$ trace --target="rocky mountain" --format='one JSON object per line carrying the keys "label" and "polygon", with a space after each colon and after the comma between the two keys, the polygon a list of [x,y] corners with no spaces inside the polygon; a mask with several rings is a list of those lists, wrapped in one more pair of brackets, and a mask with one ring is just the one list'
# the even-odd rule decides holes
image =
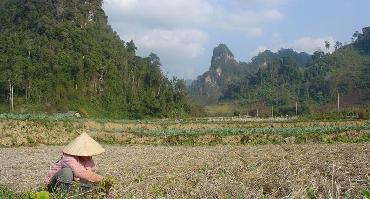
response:
{"label": "rocky mountain", "polygon": [[195,101],[201,104],[213,103],[217,101],[225,87],[228,83],[234,81],[238,76],[238,74],[245,73],[247,68],[245,67],[244,63],[240,63],[235,60],[234,56],[225,44],[221,44],[213,50],[213,55],[211,61],[211,65],[208,71],[199,77],[192,83],[190,87],[193,98]]}
{"label": "rocky mountain", "polygon": [[225,44],[221,44],[214,48],[209,70],[195,80],[190,87],[193,100],[200,104],[216,104],[226,91],[229,85],[239,81],[245,77],[253,74],[257,72],[259,68],[266,67],[268,63],[270,63],[289,58],[299,65],[304,65],[312,61],[312,59],[310,55],[306,53],[298,53],[290,49],[282,49],[275,53],[267,50],[258,54],[258,56],[253,57],[250,63],[236,61],[233,54]]}

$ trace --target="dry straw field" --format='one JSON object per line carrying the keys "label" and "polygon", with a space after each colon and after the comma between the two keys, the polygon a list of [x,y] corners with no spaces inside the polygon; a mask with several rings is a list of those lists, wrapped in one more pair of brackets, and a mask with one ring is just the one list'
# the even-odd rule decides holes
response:
{"label": "dry straw field", "polygon": [[[360,191],[370,187],[370,175],[369,170],[370,146],[366,144],[340,144],[336,145],[316,144],[305,144],[303,145],[271,145],[247,146],[106,146],[107,152],[97,157],[98,169],[103,175],[115,176],[117,182],[113,188],[114,195],[120,198],[259,198],[313,198],[361,198]],[[44,146],[38,147],[0,148],[0,183],[19,191],[28,191],[40,187],[50,165],[57,160],[60,154],[61,147]]]}
{"label": "dry straw field", "polygon": [[105,145],[107,152],[96,157],[99,172],[106,176],[113,176],[116,180],[112,192],[115,198],[362,198],[364,192],[368,191],[370,186],[370,126],[368,120],[350,120],[328,121],[275,119],[255,120],[240,118],[202,118],[198,119],[176,120],[110,121],[84,120],[61,120],[6,119],[0,120],[0,185],[19,192],[33,191],[40,187],[49,168],[59,157],[62,146],[82,132],[87,132]]}

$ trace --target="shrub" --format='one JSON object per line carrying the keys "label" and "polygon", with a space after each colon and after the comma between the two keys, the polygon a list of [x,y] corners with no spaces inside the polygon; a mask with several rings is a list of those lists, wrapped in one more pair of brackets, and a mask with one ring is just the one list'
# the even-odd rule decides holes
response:
{"label": "shrub", "polygon": [[370,199],[370,192],[367,190],[362,190],[361,193],[362,194],[364,199]]}
{"label": "shrub", "polygon": [[366,109],[366,111],[364,110],[362,110],[358,112],[358,119],[362,119],[366,120],[369,119],[369,114]]}

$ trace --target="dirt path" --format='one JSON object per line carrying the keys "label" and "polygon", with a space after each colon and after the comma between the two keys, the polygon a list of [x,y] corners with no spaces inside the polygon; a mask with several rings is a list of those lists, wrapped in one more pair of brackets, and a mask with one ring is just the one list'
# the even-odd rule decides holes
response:
{"label": "dirt path", "polygon": [[[97,157],[98,170],[105,175],[115,176],[118,180],[114,191],[124,197],[148,198],[163,196],[169,198],[189,197],[210,198],[240,197],[244,198],[257,197],[264,195],[273,198],[288,196],[301,197],[311,193],[319,198],[346,196],[350,198],[360,198],[359,191],[370,186],[370,144],[338,144],[336,145],[273,145],[251,146],[202,146],[198,147],[174,146],[169,147],[163,146],[105,146],[107,152]],[[0,148],[0,184],[21,191],[33,189],[40,186],[50,166],[59,158],[61,148],[56,146],[37,147]]]}

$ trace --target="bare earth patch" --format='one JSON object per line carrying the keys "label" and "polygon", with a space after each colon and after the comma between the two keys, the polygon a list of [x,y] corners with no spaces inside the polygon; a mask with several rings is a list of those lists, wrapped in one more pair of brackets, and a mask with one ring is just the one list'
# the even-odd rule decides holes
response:
{"label": "bare earth patch", "polygon": [[[236,198],[257,198],[263,196],[270,198],[280,198],[286,196],[297,198],[307,197],[310,193],[318,198],[339,197],[360,198],[360,191],[370,187],[370,144],[338,144],[334,145],[316,144],[307,144],[305,145],[271,145],[249,146],[199,146],[195,147],[187,146],[105,146],[107,152],[95,158],[100,174],[113,176],[118,180],[113,191],[121,197],[150,198],[164,197],[169,198]],[[61,147],[53,146],[42,146],[38,147],[0,148],[0,185],[4,185],[14,190],[21,191],[33,190],[41,186],[49,168],[59,158]]]}

